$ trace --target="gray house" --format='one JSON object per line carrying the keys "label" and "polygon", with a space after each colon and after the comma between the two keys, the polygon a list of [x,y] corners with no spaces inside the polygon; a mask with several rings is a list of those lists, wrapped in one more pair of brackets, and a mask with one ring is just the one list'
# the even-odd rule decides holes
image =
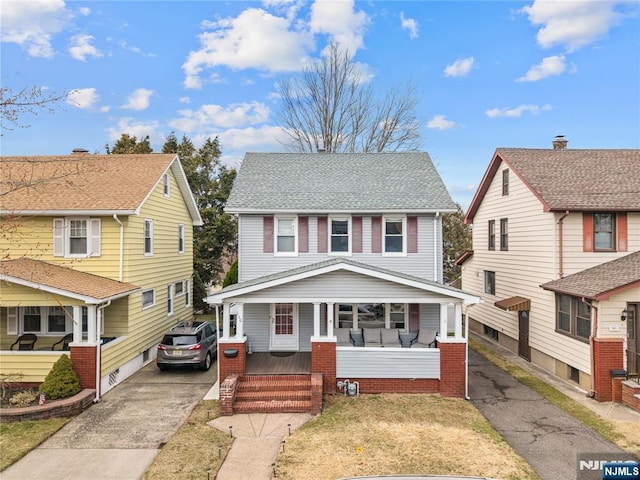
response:
{"label": "gray house", "polygon": [[464,306],[479,302],[479,298],[442,284],[442,215],[457,210],[427,153],[317,154],[247,153],[227,204],[227,212],[238,215],[239,282],[207,297],[207,303],[223,306],[222,334],[219,340],[221,396],[228,413],[253,409],[295,410],[295,400],[279,398],[275,408],[273,398],[260,400],[243,392],[262,375],[295,375],[320,389],[325,393],[335,393],[352,385],[351,392],[439,392],[445,395],[462,396],[466,393],[466,339],[461,325]]}

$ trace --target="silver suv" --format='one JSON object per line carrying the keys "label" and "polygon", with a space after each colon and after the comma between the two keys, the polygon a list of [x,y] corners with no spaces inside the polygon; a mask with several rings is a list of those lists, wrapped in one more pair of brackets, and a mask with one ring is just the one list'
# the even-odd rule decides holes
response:
{"label": "silver suv", "polygon": [[210,322],[186,321],[177,324],[166,333],[157,348],[157,354],[156,363],[158,368],[163,371],[174,365],[191,365],[207,371],[217,355],[217,341],[216,330]]}

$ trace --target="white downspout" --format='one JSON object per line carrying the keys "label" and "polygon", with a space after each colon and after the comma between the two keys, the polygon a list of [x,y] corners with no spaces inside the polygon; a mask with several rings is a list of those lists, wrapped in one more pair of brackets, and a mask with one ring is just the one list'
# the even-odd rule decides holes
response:
{"label": "white downspout", "polygon": [[95,340],[97,345],[96,348],[96,395],[93,401],[95,403],[99,402],[100,398],[101,376],[100,378],[101,368],[101,348],[100,333],[102,329],[101,324],[104,313],[104,309],[111,304],[111,299],[108,302],[102,305],[97,307],[96,322],[96,338]]}
{"label": "white downspout", "polygon": [[466,341],[465,356],[466,354],[465,363],[465,400],[471,400],[468,394],[469,376],[469,315],[469,311],[475,304],[471,304],[466,307],[465,312],[465,337]]}
{"label": "white downspout", "polygon": [[123,223],[118,219],[117,214],[113,214],[113,218],[118,224],[120,228],[119,243],[119,281],[123,282],[123,246],[124,230]]}
{"label": "white downspout", "polygon": [[433,228],[433,232],[434,238],[433,237],[434,255],[433,261],[434,269],[434,273],[433,282],[439,282],[438,267],[439,262],[438,247],[437,249],[438,241],[438,220],[441,212],[435,212]]}

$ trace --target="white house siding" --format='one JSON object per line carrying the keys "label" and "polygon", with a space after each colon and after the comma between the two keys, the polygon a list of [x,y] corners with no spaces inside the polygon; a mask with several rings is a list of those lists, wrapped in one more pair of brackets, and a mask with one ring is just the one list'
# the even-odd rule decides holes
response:
{"label": "white house siding", "polygon": [[[308,238],[309,242],[309,253],[300,253],[294,256],[287,256],[270,253],[263,253],[263,215],[240,215],[239,222],[239,274],[239,282],[326,260],[337,256],[326,253],[317,253],[317,216],[309,216]],[[418,253],[401,256],[389,256],[371,253],[371,216],[363,216],[362,228],[363,252],[349,255],[352,260],[428,279],[442,281],[441,216],[436,221],[437,235],[437,251],[434,255],[434,215],[418,216]],[[434,274],[434,262],[437,254],[437,268]]]}
{"label": "white house siding", "polygon": [[[558,266],[557,222],[561,215],[544,212],[542,205],[526,186],[511,171],[509,195],[503,197],[501,187],[503,165],[498,170],[474,218],[473,233],[473,256],[463,264],[462,285],[464,290],[482,297],[485,302],[472,308],[468,316],[517,341],[518,337],[518,320],[516,312],[507,312],[495,307],[494,302],[514,296],[521,296],[531,299],[529,343],[532,348],[590,374],[589,344],[555,332],[555,293],[541,289],[539,285],[557,278]],[[484,294],[484,270],[496,271],[496,295]],[[500,218],[508,218],[508,251],[500,251]],[[491,218],[496,221],[496,251],[488,251],[488,222]],[[565,265],[567,265],[567,237],[575,234],[568,234],[567,218],[564,225]],[[582,246],[581,219],[580,215],[580,250]]]}
{"label": "white house siding", "polygon": [[379,348],[366,348],[336,347],[336,377],[341,378],[430,378],[436,379],[440,378],[440,350],[435,348],[423,349]]}
{"label": "white house siding", "polygon": [[[270,304],[244,304],[244,332],[251,345],[252,352],[265,352],[270,350]],[[299,351],[311,351],[311,338],[313,335],[313,304],[304,303],[299,305],[298,318],[298,329]]]}
{"label": "white house siding", "polygon": [[627,329],[628,321],[621,321],[621,316],[622,312],[627,306],[627,302],[632,303],[636,303],[640,302],[640,287],[635,287],[612,296],[608,299],[597,303],[598,311],[598,329],[597,336],[605,338],[625,338],[625,343],[624,348],[627,348],[626,339],[627,341]]}

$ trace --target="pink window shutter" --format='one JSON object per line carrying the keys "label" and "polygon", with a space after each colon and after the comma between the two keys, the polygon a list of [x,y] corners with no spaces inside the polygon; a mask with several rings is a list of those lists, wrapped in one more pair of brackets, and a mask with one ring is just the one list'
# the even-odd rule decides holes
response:
{"label": "pink window shutter", "polygon": [[382,253],[382,217],[377,216],[371,218],[372,238],[372,244],[371,248],[372,253]]}
{"label": "pink window shutter", "polygon": [[299,253],[309,253],[308,238],[308,217],[304,216],[300,216],[302,217],[298,217],[298,249]]}
{"label": "pink window shutter", "polygon": [[594,251],[593,238],[594,240],[594,215],[591,213],[583,213],[583,252],[590,252]]}
{"label": "pink window shutter", "polygon": [[420,318],[420,304],[409,304],[409,331],[413,333],[419,331]]}
{"label": "pink window shutter", "polygon": [[617,214],[617,251],[622,252],[626,252],[628,249],[628,235],[627,214],[626,212],[622,212]]}
{"label": "pink window shutter", "polygon": [[318,237],[317,241],[318,247],[318,253],[327,253],[328,246],[327,244],[328,240],[327,237],[328,233],[327,228],[327,224],[328,220],[327,217],[318,217],[317,220],[318,224],[317,233]]}
{"label": "pink window shutter", "polygon": [[263,216],[263,253],[273,253],[274,249],[274,216]]}
{"label": "pink window shutter", "polygon": [[408,253],[418,253],[418,220],[416,216],[407,217],[407,249]]}
{"label": "pink window shutter", "polygon": [[363,249],[362,240],[362,217],[352,217],[352,253],[362,253]]}

